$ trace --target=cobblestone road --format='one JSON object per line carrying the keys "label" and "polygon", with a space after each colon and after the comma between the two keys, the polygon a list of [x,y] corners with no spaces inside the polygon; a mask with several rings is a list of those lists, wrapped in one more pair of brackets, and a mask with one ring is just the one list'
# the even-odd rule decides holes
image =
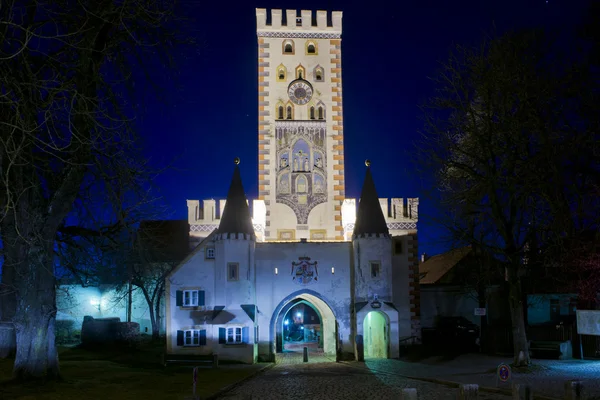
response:
{"label": "cobblestone road", "polygon": [[[385,400],[401,399],[402,388],[416,388],[420,400],[438,399],[445,400],[456,400],[457,390],[446,386],[403,378],[387,373],[374,373],[364,368],[357,368],[349,365],[338,363],[323,362],[319,363],[298,364],[294,363],[279,364],[220,397],[224,400],[270,400],[299,399],[324,400],[350,400],[354,399]],[[510,400],[507,396],[480,392],[479,399],[484,400]]]}

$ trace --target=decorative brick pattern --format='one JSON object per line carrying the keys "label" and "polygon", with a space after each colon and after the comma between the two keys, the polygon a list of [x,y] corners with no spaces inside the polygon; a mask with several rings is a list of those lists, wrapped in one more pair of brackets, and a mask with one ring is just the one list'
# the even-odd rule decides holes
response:
{"label": "decorative brick pattern", "polygon": [[332,90],[335,94],[332,98],[332,108],[330,112],[331,118],[333,122],[333,129],[335,133],[331,138],[333,142],[333,168],[336,173],[333,177],[334,197],[334,209],[333,211],[334,219],[337,223],[335,226],[335,240],[344,240],[344,229],[342,225],[341,210],[341,205],[345,197],[344,160],[343,121],[343,109],[341,87],[341,40],[337,38],[330,40],[330,52],[331,56],[330,75],[329,73]]}
{"label": "decorative brick pattern", "polygon": [[419,268],[418,257],[418,238],[416,233],[408,234],[407,247],[408,252],[409,280],[410,311],[411,313],[411,332],[412,336],[416,336],[419,343],[421,339],[420,302]]}
{"label": "decorative brick pattern", "polygon": [[[269,61],[269,53],[265,51],[269,46],[262,37],[258,37],[258,84],[259,88],[258,103],[258,140],[262,149],[268,149],[271,143],[269,136],[268,122],[269,112],[269,106],[266,98],[269,94],[269,82],[268,82],[270,62]],[[258,199],[263,200],[270,194],[270,183],[268,171],[269,167],[269,154],[267,150],[259,151],[258,175],[258,179],[260,183],[260,187]]]}

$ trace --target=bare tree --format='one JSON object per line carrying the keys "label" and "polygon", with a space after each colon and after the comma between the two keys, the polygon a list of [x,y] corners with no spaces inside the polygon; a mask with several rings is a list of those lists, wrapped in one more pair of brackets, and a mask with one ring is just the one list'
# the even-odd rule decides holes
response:
{"label": "bare tree", "polygon": [[188,254],[189,246],[189,240],[188,236],[189,228],[187,221],[171,220],[159,220],[155,221],[142,221],[136,236],[131,257],[128,262],[130,275],[129,280],[143,295],[147,303],[152,327],[152,339],[158,339],[160,334],[161,302],[164,298],[165,292],[165,281],[168,275],[183,259]]}
{"label": "bare tree", "polygon": [[[135,154],[137,140],[126,101],[135,81],[147,60],[153,63],[168,61],[166,49],[174,45],[178,38],[169,33],[173,25],[173,3],[168,1],[136,0],[126,1],[8,0],[0,6],[0,228],[4,260],[2,275],[2,319],[13,321],[16,333],[16,355],[13,374],[16,379],[59,378],[60,374],[54,334],[56,310],[55,246],[59,232],[79,235],[91,227],[73,226],[68,217],[74,208],[86,206],[81,190],[94,189],[106,193],[111,200],[121,198],[128,189],[119,186],[126,179],[136,180],[144,165]],[[121,229],[126,212],[124,208],[114,223],[98,234]]]}
{"label": "bare tree", "polygon": [[526,269],[523,259],[527,245],[535,237],[542,240],[563,235],[566,225],[579,217],[576,212],[588,201],[585,195],[589,181],[582,178],[582,164],[572,161],[584,159],[589,163],[595,160],[589,149],[593,147],[594,134],[584,122],[590,115],[584,103],[591,99],[590,88],[595,85],[590,69],[583,63],[573,61],[572,54],[561,54],[562,49],[553,38],[540,31],[531,30],[509,33],[497,38],[487,38],[479,48],[456,47],[436,80],[439,92],[425,107],[426,127],[420,157],[426,168],[434,172],[436,184],[440,191],[443,216],[449,235],[463,242],[473,244],[483,251],[492,254],[505,266],[514,348],[514,364],[520,366],[530,364],[524,317],[524,299],[521,279]]}

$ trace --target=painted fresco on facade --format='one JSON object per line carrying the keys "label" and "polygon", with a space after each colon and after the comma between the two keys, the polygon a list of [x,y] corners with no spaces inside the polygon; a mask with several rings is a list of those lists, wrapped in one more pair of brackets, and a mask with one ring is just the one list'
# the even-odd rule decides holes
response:
{"label": "painted fresco on facade", "polygon": [[279,167],[277,171],[277,190],[276,201],[292,208],[297,218],[297,224],[306,224],[311,210],[317,205],[327,201],[326,190],[327,184],[325,158],[324,159],[326,140],[326,123],[322,121],[276,121],[275,127],[277,146],[277,158],[279,162]]}

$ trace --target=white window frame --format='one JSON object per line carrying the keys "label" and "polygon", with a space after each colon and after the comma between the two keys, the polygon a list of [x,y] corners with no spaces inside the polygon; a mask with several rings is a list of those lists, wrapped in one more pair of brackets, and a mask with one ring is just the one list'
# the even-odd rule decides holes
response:
{"label": "white window frame", "polygon": [[[195,347],[200,346],[199,340],[200,338],[200,333],[201,329],[191,329],[187,330],[184,330],[184,346],[189,347]],[[190,339],[189,344],[187,339]],[[188,338],[188,334],[189,334],[189,338]]]}
{"label": "white window frame", "polygon": [[[239,273],[239,263],[235,262],[231,262],[227,264],[227,281],[238,281],[240,280]],[[231,278],[230,273],[232,265],[233,266],[235,266],[236,274],[235,278]]]}
{"label": "white window frame", "polygon": [[[379,279],[381,276],[381,268],[382,266],[380,261],[370,261],[369,264],[370,270],[369,272],[372,279]],[[377,275],[375,276],[373,276],[373,265],[376,264],[378,265],[377,271]]]}
{"label": "white window frame", "polygon": [[185,307],[197,307],[198,305],[198,290],[183,290],[182,306]]}
{"label": "white window frame", "polygon": [[205,258],[208,259],[215,259],[215,248],[213,247],[207,247],[205,251]]}
{"label": "white window frame", "polygon": [[243,327],[241,326],[230,326],[226,327],[226,344],[243,344]]}

